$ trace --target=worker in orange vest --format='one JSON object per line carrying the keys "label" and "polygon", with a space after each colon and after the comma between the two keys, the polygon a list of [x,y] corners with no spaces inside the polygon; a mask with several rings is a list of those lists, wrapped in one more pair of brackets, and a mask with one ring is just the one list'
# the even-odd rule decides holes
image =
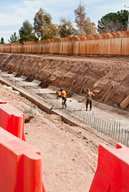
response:
{"label": "worker in orange vest", "polygon": [[66,96],[66,92],[63,88],[62,86],[60,89],[62,101],[62,108],[66,108],[67,106],[66,102],[67,100]]}

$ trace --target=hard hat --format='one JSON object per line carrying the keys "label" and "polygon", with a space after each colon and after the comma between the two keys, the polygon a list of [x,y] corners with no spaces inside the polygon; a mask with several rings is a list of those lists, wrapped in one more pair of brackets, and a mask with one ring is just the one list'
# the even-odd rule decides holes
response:
{"label": "hard hat", "polygon": [[87,87],[87,91],[90,91],[89,87],[88,89]]}
{"label": "hard hat", "polygon": [[63,87],[61,87],[60,90],[63,90]]}

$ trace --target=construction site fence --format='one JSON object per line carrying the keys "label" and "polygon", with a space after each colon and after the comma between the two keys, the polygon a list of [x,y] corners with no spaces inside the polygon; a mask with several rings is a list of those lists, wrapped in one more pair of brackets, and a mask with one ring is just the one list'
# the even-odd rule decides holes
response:
{"label": "construction site fence", "polygon": [[46,40],[32,41],[21,43],[16,43],[0,44],[0,52],[3,53],[25,53],[40,54],[44,53],[45,54],[55,54],[66,55],[97,56],[125,56],[129,55],[129,51],[128,47],[129,43],[129,31],[120,31],[116,32],[106,33],[81,36],[68,37],[62,38],[50,39]]}

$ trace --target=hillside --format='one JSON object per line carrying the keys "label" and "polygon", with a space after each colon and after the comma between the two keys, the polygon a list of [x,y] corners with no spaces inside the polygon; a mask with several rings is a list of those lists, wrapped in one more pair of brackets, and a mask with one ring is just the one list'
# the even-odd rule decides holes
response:
{"label": "hillside", "polygon": [[[73,92],[80,94],[85,94],[88,87],[95,93],[96,97],[95,99],[113,106],[117,106],[119,108],[121,103],[129,94],[129,58],[127,57],[100,57],[89,57],[65,56],[47,55],[13,54],[0,54],[0,66],[1,70],[7,70],[11,72],[16,72],[27,76],[33,79],[37,79],[43,82],[42,85],[43,87],[49,84],[58,86],[62,86],[72,92],[69,95]],[[124,108],[129,112],[128,100]]]}

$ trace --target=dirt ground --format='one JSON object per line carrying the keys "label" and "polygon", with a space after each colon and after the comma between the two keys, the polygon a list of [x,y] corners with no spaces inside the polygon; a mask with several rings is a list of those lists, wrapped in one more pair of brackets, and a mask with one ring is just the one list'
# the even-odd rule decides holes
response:
{"label": "dirt ground", "polygon": [[48,114],[42,111],[34,104],[29,101],[23,97],[6,89],[0,83],[0,98],[7,101],[10,104],[20,110],[31,107],[36,109],[36,113],[35,117],[25,124],[25,135],[27,142],[36,147],[41,151],[42,157],[42,171],[43,181],[45,186],[46,192],[88,192],[97,167],[98,147],[100,143],[106,144],[111,147],[115,147],[115,142],[111,141],[113,140],[99,133],[96,134],[91,131],[86,131],[80,127],[71,126],[65,123],[61,120],[60,116]]}
{"label": "dirt ground", "polygon": [[[96,170],[99,144],[105,144],[111,147],[115,147],[115,143],[112,139],[105,136],[98,132],[96,133],[91,131],[90,127],[87,126],[87,131],[79,127],[71,126],[63,122],[60,116],[48,114],[42,111],[35,105],[21,96],[6,89],[0,84],[0,98],[5,100],[10,104],[21,110],[27,108],[35,108],[37,112],[34,118],[27,123],[25,123],[25,134],[27,142],[36,147],[41,151],[42,157],[42,169],[43,181],[45,186],[46,192],[88,192]],[[59,87],[62,86],[72,94],[73,92],[84,95],[86,91],[88,87],[95,93],[96,101],[100,101],[119,108],[121,103],[129,94],[129,57],[124,57],[106,58],[80,57],[74,56],[74,57],[47,55],[4,54],[0,54],[0,69],[7,70],[28,76],[33,79],[37,79],[43,82],[43,87],[47,87],[47,85],[55,85]],[[129,111],[129,105],[125,110]]]}
{"label": "dirt ground", "polygon": [[[43,82],[43,86],[51,85],[55,85],[59,87],[62,86],[71,94],[74,92],[80,94],[85,94],[88,87],[95,93],[97,102],[99,100],[110,105],[120,107],[121,102],[129,95],[129,86],[128,88],[129,80],[129,57],[90,57],[68,56],[47,55],[17,54],[0,54],[0,68],[3,70],[7,70],[28,76],[33,79],[37,79]],[[129,111],[129,104],[125,110]]]}

